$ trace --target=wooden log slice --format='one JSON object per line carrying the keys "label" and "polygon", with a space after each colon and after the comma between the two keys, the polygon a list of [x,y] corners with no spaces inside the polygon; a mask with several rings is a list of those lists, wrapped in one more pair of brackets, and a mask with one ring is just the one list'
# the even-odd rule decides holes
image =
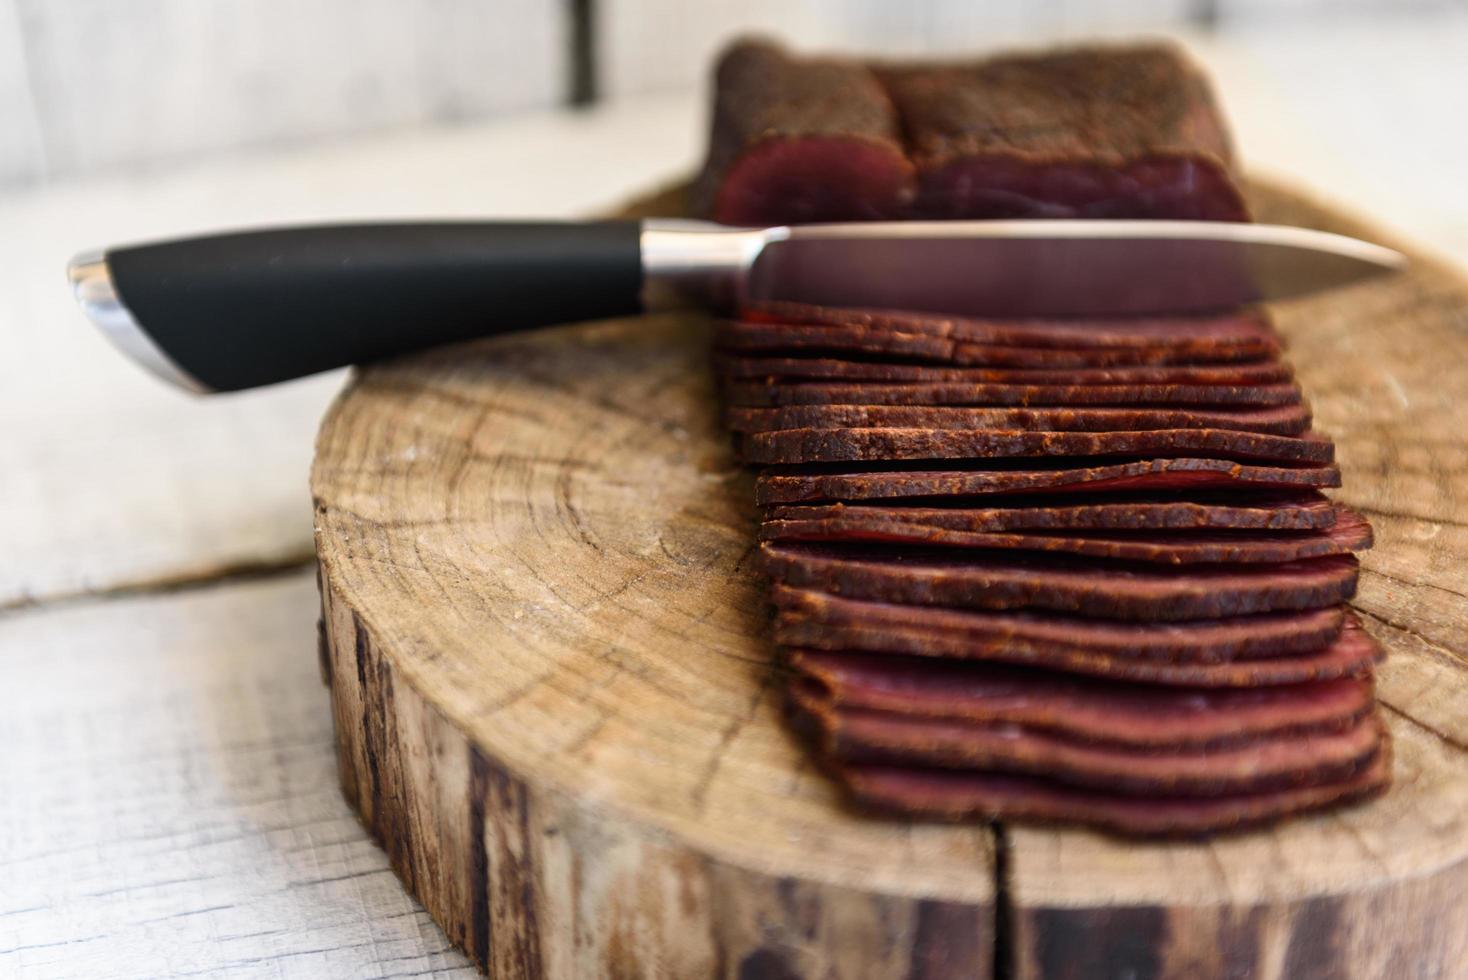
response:
{"label": "wooden log slice", "polygon": [[[1395,744],[1395,786],[1380,801],[1204,842],[1136,843],[1081,830],[1010,826],[917,824],[854,813],[784,724],[761,585],[756,573],[753,486],[731,455],[707,369],[711,326],[700,317],[661,317],[567,328],[438,351],[359,372],[328,413],[312,478],[323,601],[322,668],[331,691],[343,788],[403,880],[457,944],[495,976],[840,977],[1456,977],[1468,975],[1468,405],[1468,283],[1424,259],[1407,276],[1276,310],[1321,429],[1336,435],[1345,487],[1334,496],[1374,521],[1378,546],[1363,556],[1357,610],[1389,652],[1377,684]],[[1278,188],[1254,188],[1258,217],[1380,237]],[[644,212],[677,213],[677,195],[650,202]]]}

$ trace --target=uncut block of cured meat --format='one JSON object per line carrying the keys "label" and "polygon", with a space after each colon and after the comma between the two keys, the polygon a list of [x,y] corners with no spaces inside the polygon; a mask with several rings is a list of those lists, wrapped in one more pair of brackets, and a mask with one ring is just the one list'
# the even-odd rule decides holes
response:
{"label": "uncut block of cured meat", "polygon": [[723,223],[762,225],[817,221],[886,219],[907,211],[914,192],[914,169],[902,145],[901,126],[887,93],[874,74],[860,63],[835,59],[794,59],[770,43],[744,42],[733,47],[722,58],[716,70],[716,91],[709,156],[693,191],[696,209]]}
{"label": "uncut block of cured meat", "polygon": [[1232,153],[1221,114],[1202,75],[1172,47],[1096,47],[997,57],[974,63],[882,70],[882,79],[902,121],[920,181],[916,209],[924,216],[950,218],[1165,218],[1207,220],[1248,220],[1247,208],[1231,177]]}
{"label": "uncut block of cured meat", "polygon": [[791,694],[802,709],[828,716],[832,726],[839,726],[840,716],[853,710],[882,713],[890,716],[985,725],[1017,725],[1090,743],[1135,747],[1205,747],[1246,742],[1263,737],[1343,730],[1372,715],[1373,692],[1370,680],[1358,678],[1250,688],[1202,688],[1145,686],[997,664],[975,663],[951,670],[911,670],[904,657],[809,652],[804,653]]}
{"label": "uncut block of cured meat", "polygon": [[1230,175],[1232,157],[1221,117],[1205,81],[1178,51],[1158,46],[1075,49],[939,66],[867,66],[852,60],[795,57],[768,43],[744,42],[731,47],[717,66],[709,157],[696,186],[695,203],[711,218],[736,225],[902,217],[1130,217],[1245,220],[1248,212]]}
{"label": "uncut block of cured meat", "polygon": [[934,469],[926,466],[920,470],[855,470],[847,472],[763,472],[756,480],[756,502],[762,505],[834,500],[921,499],[944,497],[962,498],[1021,493],[1144,492],[1233,489],[1237,490],[1330,488],[1340,486],[1340,470],[1333,464],[1314,466],[1281,466],[1245,463],[1232,460],[1180,457],[1074,466],[1062,463],[1054,468],[1032,468]]}

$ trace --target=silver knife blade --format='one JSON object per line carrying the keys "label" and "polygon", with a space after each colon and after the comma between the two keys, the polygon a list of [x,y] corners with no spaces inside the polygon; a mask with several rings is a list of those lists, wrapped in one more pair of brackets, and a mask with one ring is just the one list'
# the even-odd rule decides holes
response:
{"label": "silver knife blade", "polygon": [[1262,301],[1285,299],[1345,285],[1404,267],[1406,258],[1391,249],[1336,234],[1289,226],[1193,221],[1084,221],[1008,220],[823,224],[765,230],[765,242],[746,273],[742,291],[747,301],[781,300],[835,306],[898,309],[949,314],[1016,317],[1146,315],[1205,312]]}

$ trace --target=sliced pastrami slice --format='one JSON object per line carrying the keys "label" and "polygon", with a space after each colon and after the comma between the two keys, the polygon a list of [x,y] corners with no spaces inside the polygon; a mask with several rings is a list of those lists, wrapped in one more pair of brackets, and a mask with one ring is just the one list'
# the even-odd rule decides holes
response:
{"label": "sliced pastrami slice", "polygon": [[1386,738],[1373,763],[1340,781],[1315,786],[1214,797],[1128,796],[1069,786],[1046,779],[987,773],[866,765],[833,765],[834,770],[858,803],[876,810],[912,817],[951,821],[981,819],[1083,825],[1127,836],[1191,836],[1239,830],[1268,823],[1284,817],[1379,796],[1390,785],[1390,742]]}
{"label": "sliced pastrami slice", "polygon": [[801,651],[792,694],[807,711],[849,718],[853,709],[917,718],[988,725],[1009,724],[1089,742],[1138,747],[1206,747],[1250,741],[1261,737],[1345,729],[1365,718],[1373,708],[1373,689],[1370,680],[1355,678],[1254,688],[1151,687],[991,663],[943,664],[906,657]]}
{"label": "sliced pastrami slice", "polygon": [[1206,664],[1313,653],[1333,644],[1340,636],[1348,617],[1341,605],[1303,611],[1167,623],[1137,623],[1022,612],[981,612],[856,600],[808,590],[775,585],[770,596],[779,611],[775,625],[777,641],[789,646],[838,649],[859,639],[859,649],[881,651],[941,637],[953,655],[965,659],[1010,658],[1020,662],[1044,663],[1055,655],[1080,654],[1094,658]]}
{"label": "sliced pastrami slice", "polygon": [[1324,530],[1336,522],[1337,508],[1323,495],[1312,490],[1298,493],[1263,493],[1208,497],[1184,500],[1159,497],[1023,499],[989,507],[933,507],[866,504],[778,505],[769,513],[767,522],[824,522],[838,519],[873,524],[904,523],[969,532],[1028,530],[1059,530],[1262,529],[1281,531]]}
{"label": "sliced pastrami slice", "polygon": [[1048,369],[1038,368],[956,368],[927,365],[824,358],[742,356],[728,353],[715,353],[714,370],[729,379],[761,379],[769,382],[785,379],[811,380],[1076,386],[1091,385],[1210,385],[1253,386],[1291,381],[1293,374],[1289,366],[1280,360],[1210,366],[1128,366],[1093,368]]}
{"label": "sliced pastrami slice", "polygon": [[1201,350],[1210,346],[1245,344],[1279,345],[1280,339],[1261,309],[1245,309],[1230,313],[1183,317],[1027,319],[987,320],[926,313],[816,306],[777,301],[741,310],[740,318],[744,323],[862,328],[950,338],[959,341],[1007,346],[1075,349],[1087,348],[1169,346]]}
{"label": "sliced pastrami slice", "polygon": [[1313,433],[1292,437],[1218,429],[1176,429],[1102,433],[1001,430],[944,430],[909,428],[850,428],[846,429],[794,429],[744,435],[740,440],[741,453],[748,462],[763,464],[804,464],[808,463],[1032,457],[1133,455],[1214,456],[1231,459],[1276,461],[1319,465],[1333,462],[1334,443]]}
{"label": "sliced pastrami slice", "polygon": [[1296,488],[1328,488],[1340,486],[1340,473],[1336,465],[1293,467],[1246,464],[1231,460],[1187,458],[1162,458],[1076,467],[1024,469],[880,470],[842,472],[814,471],[763,472],[756,480],[756,502],[762,506],[811,501],[943,498],[947,500],[1017,494],[1051,494],[1234,490],[1280,490]]}
{"label": "sliced pastrami slice", "polygon": [[1093,787],[1120,794],[1208,796],[1335,782],[1369,764],[1378,750],[1382,730],[1373,718],[1367,717],[1344,729],[1265,737],[1213,747],[1151,746],[1144,748],[1088,743],[1053,732],[1011,724],[979,724],[917,717],[864,709],[833,710],[797,696],[798,724],[815,731],[823,753],[844,763],[869,763],[1003,772],[1043,776],[1061,783]]}
{"label": "sliced pastrami slice", "polygon": [[731,407],[760,408],[837,405],[919,407],[954,406],[1076,407],[1198,406],[1263,407],[1299,405],[1303,398],[1296,384],[1236,385],[1037,385],[816,383],[732,383],[723,387],[723,398]]}
{"label": "sliced pastrami slice", "polygon": [[1368,522],[1345,508],[1337,508],[1337,519],[1330,528],[1316,531],[1278,531],[1237,529],[1134,531],[1069,530],[1065,531],[968,531],[862,516],[859,508],[851,508],[844,516],[814,521],[771,520],[763,522],[759,536],[766,541],[828,541],[1025,551],[1052,554],[1072,554],[1129,561],[1182,565],[1230,563],[1245,564],[1290,562],[1363,550],[1372,546],[1372,531]]}
{"label": "sliced pastrami slice", "polygon": [[1004,56],[966,63],[877,69],[902,121],[910,155],[918,167],[920,187],[916,209],[923,216],[937,218],[1137,218],[1248,221],[1247,206],[1232,177],[1232,155],[1224,121],[1205,78],[1178,49],[1160,45],[1088,47]]}
{"label": "sliced pastrami slice", "polygon": [[1059,648],[979,645],[955,635],[910,629],[863,630],[859,628],[823,626],[812,621],[781,617],[775,624],[774,636],[798,665],[802,653],[814,649],[832,652],[867,653],[956,661],[969,658],[1142,684],[1218,688],[1247,688],[1323,681],[1351,677],[1369,677],[1383,656],[1381,648],[1360,628],[1346,628],[1329,647],[1296,655],[1212,663],[1192,663],[1143,660]]}
{"label": "sliced pastrami slice", "polygon": [[765,472],[756,480],[756,502],[762,506],[786,503],[843,500],[958,498],[1009,494],[1147,492],[1188,490],[1321,488],[1340,487],[1340,471],[1335,465],[1294,467],[1247,464],[1232,460],[1179,457],[1046,469],[976,469],[827,472]]}
{"label": "sliced pastrami slice", "polygon": [[716,350],[733,351],[799,351],[808,349],[859,352],[865,354],[881,354],[942,362],[953,360],[956,343],[947,337],[854,327],[803,326],[722,321],[715,326],[714,343]]}
{"label": "sliced pastrami slice", "polygon": [[1174,570],[1087,559],[1032,556],[978,559],[949,552],[888,551],[807,544],[765,542],[760,549],[765,570],[776,583],[873,601],[994,610],[1042,609],[1110,619],[1166,620],[1210,619],[1274,611],[1316,608],[1347,601],[1355,592],[1359,564],[1353,556],[1335,556],[1279,564],[1251,566],[1211,566]]}
{"label": "sliced pastrami slice", "polygon": [[773,408],[730,408],[725,412],[727,426],[737,434],[799,429],[831,429],[892,427],[939,429],[1115,432],[1191,428],[1203,428],[1258,432],[1279,435],[1298,435],[1310,429],[1311,412],[1304,404],[1260,409],[1140,408],[983,408],[918,406],[796,405]]}
{"label": "sliced pastrami slice", "polygon": [[695,209],[719,222],[740,225],[774,225],[808,221],[871,220],[896,217],[906,210],[913,190],[913,167],[905,155],[899,121],[884,89],[869,70],[856,62],[831,59],[796,59],[768,43],[746,42],[732,47],[721,59],[716,72],[716,94],[708,159],[693,191]]}
{"label": "sliced pastrami slice", "polygon": [[1021,368],[1088,368],[1137,365],[1202,365],[1260,361],[1274,358],[1279,351],[1277,342],[1261,340],[1222,344],[1062,348],[997,345],[960,341],[932,334],[916,334],[887,329],[853,326],[831,327],[824,326],[733,322],[719,322],[714,335],[715,348],[728,351],[763,352],[823,351],[857,353],[958,365]]}

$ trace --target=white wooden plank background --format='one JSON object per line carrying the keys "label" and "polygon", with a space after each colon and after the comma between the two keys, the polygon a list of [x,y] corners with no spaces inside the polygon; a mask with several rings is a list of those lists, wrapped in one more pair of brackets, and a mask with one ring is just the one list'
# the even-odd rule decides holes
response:
{"label": "white wooden plank background", "polygon": [[672,0],[600,0],[597,30],[603,67],[600,79],[609,99],[702,83],[718,50],[735,34],[756,33],[787,39],[809,48],[877,52],[891,56],[975,51],[1017,43],[1040,43],[1099,32],[1177,29],[1187,24],[1196,5],[1192,0],[1128,0],[1122,3],[1075,4],[1057,0],[1016,0],[994,3],[951,0],[894,3],[887,0],[704,0],[698,4]]}
{"label": "white wooden plank background", "polygon": [[[306,469],[316,421],[336,378],[222,400],[192,401],[161,387],[108,350],[74,311],[59,272],[70,251],[104,242],[247,222],[339,216],[584,213],[693,165],[703,148],[703,93],[682,92],[576,114],[545,114],[470,127],[375,136],[304,150],[255,153],[174,170],[0,195],[0,427],[7,453],[0,479],[0,807],[0,977],[154,977],[190,973],[237,977],[464,975],[464,963],[402,890],[340,800],[314,651],[314,586],[302,570],[252,582],[210,577],[252,563],[290,565],[310,549]],[[1246,25],[1199,49],[1218,75],[1249,159],[1341,198],[1468,265],[1468,218],[1454,172],[1464,130],[1445,126],[1468,79],[1459,46],[1468,16],[1455,13],[1414,28],[1397,24],[1252,37]],[[189,591],[102,598],[97,594],[161,579],[194,581]]]}
{"label": "white wooden plank background", "polygon": [[[228,149],[294,144],[414,124],[479,121],[504,113],[559,104],[567,95],[571,53],[570,0],[101,0],[0,0],[0,184],[110,172],[122,167],[145,167]],[[1101,4],[1065,0],[714,0],[592,0],[603,94],[614,97],[687,86],[702,78],[714,50],[732,33],[752,30],[798,38],[806,44],[898,54],[953,52],[1102,33],[1176,29],[1198,24],[1209,10],[1222,26],[1255,22],[1275,31],[1310,30],[1353,17],[1375,24],[1404,11],[1419,17],[1453,9],[1439,0],[1122,0]]]}
{"label": "white wooden plank background", "polygon": [[38,120],[30,87],[19,13],[13,2],[0,0],[0,187],[42,174],[46,169]]}
{"label": "white wooden plank background", "polygon": [[[0,180],[6,175],[57,176],[97,173],[230,148],[320,140],[411,124],[476,120],[504,112],[557,105],[563,100],[567,71],[565,3],[538,0],[0,0],[0,114],[23,98],[31,102],[30,129],[38,131],[42,152],[0,138]],[[24,52],[7,59],[7,31]]]}
{"label": "white wooden plank background", "polygon": [[1468,6],[1439,4],[1428,12],[1380,18],[1342,18],[1323,27],[1319,19],[1302,17],[1282,25],[1276,19],[1241,20],[1225,29],[1214,44],[1230,63],[1222,90],[1245,129],[1244,149],[1256,159],[1285,167],[1343,199],[1370,210],[1374,216],[1460,258],[1468,258],[1468,195],[1458,161],[1468,159],[1468,130],[1461,107],[1468,70]]}
{"label": "white wooden plank background", "polygon": [[472,976],[474,971],[399,884],[382,853],[363,833],[337,788],[329,709],[315,654],[316,595],[313,574],[303,571],[262,582],[208,587],[169,595],[58,607],[0,621],[0,662],[9,678],[0,699],[0,820],[0,975],[87,979],[218,973],[244,978]]}

